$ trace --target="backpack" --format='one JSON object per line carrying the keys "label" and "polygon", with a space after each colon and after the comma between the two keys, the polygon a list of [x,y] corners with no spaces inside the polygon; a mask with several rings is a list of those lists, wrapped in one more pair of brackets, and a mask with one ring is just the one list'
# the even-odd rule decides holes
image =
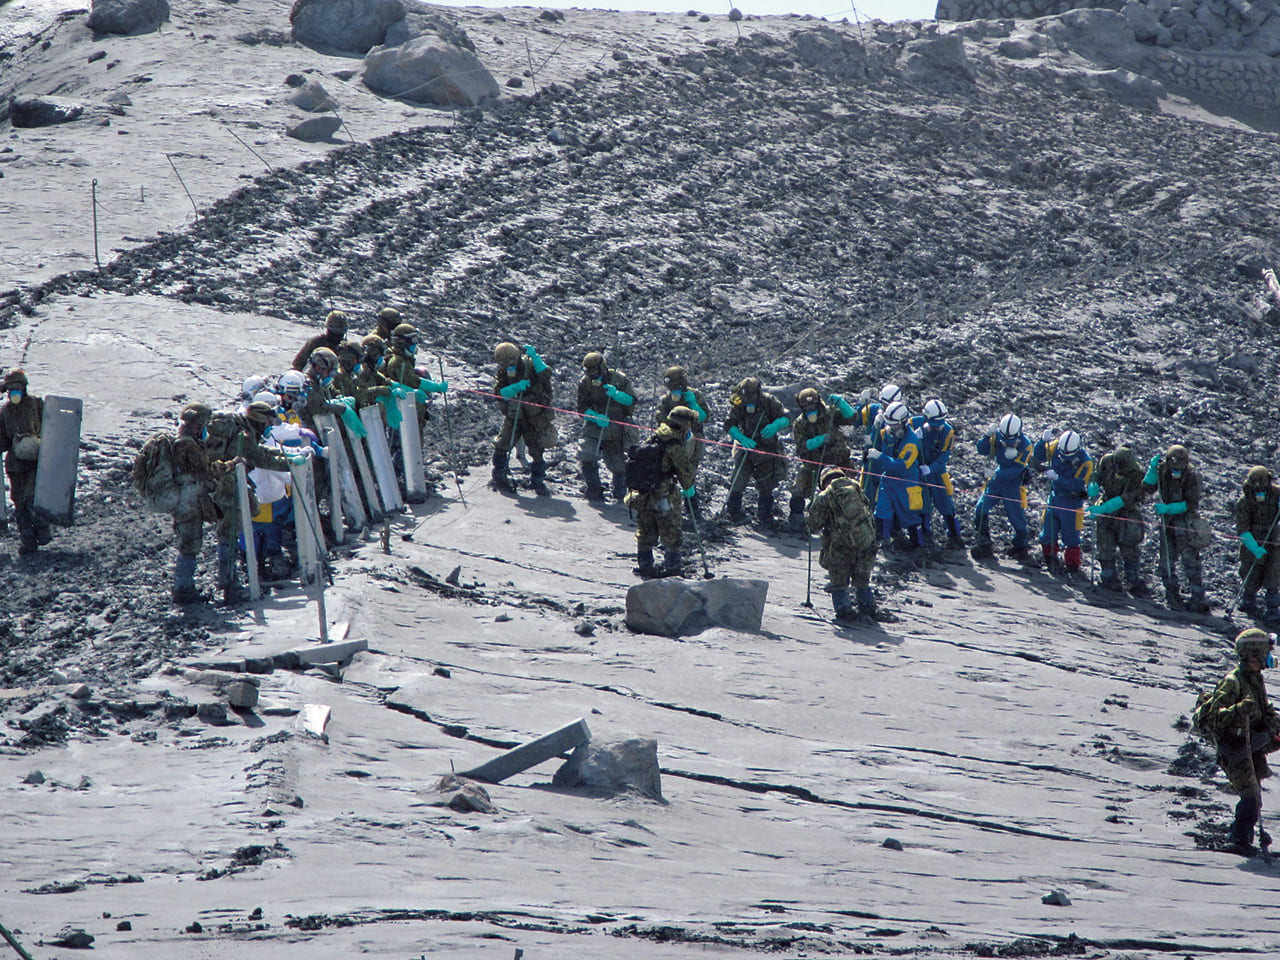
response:
{"label": "backpack", "polygon": [[643,493],[653,491],[671,475],[669,471],[664,472],[662,463],[665,451],[669,443],[656,437],[652,437],[641,444],[633,445],[628,449],[624,475],[627,489]]}
{"label": "backpack", "polygon": [[847,542],[858,551],[868,550],[876,541],[876,531],[869,502],[861,488],[858,484],[850,482],[846,485],[842,484],[838,491],[834,491],[838,497],[836,505],[846,522],[844,526]]}
{"label": "backpack", "polygon": [[178,508],[181,492],[173,462],[173,438],[166,434],[157,434],[146,441],[135,457],[132,472],[132,482],[149,513],[171,513]]}
{"label": "backpack", "polygon": [[1220,733],[1211,723],[1210,706],[1215,690],[1211,689],[1199,693],[1190,717],[1191,730],[1211,745],[1217,746]]}

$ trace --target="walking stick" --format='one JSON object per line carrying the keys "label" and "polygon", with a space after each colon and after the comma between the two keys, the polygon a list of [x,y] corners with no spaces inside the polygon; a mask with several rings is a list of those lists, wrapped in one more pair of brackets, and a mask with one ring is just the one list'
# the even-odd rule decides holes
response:
{"label": "walking stick", "polygon": [[[806,597],[801,606],[813,610],[813,604],[811,598],[812,566],[813,553],[812,548],[812,535],[806,524],[805,528],[807,547]],[[814,498],[816,494],[817,479],[815,476],[806,513],[811,509]]]}
{"label": "walking stick", "polygon": [[24,960],[33,960],[32,956],[12,934],[2,925],[0,925],[0,935],[17,953]]}
{"label": "walking stick", "polygon": [[688,512],[692,522],[704,571],[703,579],[714,579],[714,575],[710,572],[707,557],[696,514],[694,510],[690,499],[681,497],[689,507]]}
{"label": "walking stick", "polygon": [[1266,557],[1269,547],[1271,537],[1280,518],[1280,505],[1278,505],[1276,515],[1269,528],[1263,545],[1264,557],[1260,558],[1255,556],[1254,560],[1246,573],[1242,578],[1241,589],[1234,599],[1225,610],[1225,615],[1229,618],[1241,601],[1251,577],[1258,564]]}
{"label": "walking stick", "polygon": [[[730,493],[734,492],[736,481],[741,471],[749,458],[750,450],[738,444],[743,454],[741,459],[732,473],[729,488]],[[755,440],[764,414],[763,403],[761,403],[762,408],[757,416],[757,420],[749,438]]]}
{"label": "walking stick", "polygon": [[[451,423],[447,391],[442,396],[444,415],[450,450],[450,465],[454,474],[455,484],[458,490],[460,499],[463,504],[467,505],[461,484],[456,461],[456,448]],[[442,359],[438,357],[438,361],[441,381],[444,382],[444,371]]]}

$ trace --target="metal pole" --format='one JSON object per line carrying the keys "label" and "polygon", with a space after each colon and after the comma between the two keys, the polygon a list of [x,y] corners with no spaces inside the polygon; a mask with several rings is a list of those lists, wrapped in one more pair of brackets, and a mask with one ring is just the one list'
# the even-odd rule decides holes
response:
{"label": "metal pole", "polygon": [[14,937],[1,923],[0,925],[0,935],[18,954],[24,960],[33,960],[32,956]]}

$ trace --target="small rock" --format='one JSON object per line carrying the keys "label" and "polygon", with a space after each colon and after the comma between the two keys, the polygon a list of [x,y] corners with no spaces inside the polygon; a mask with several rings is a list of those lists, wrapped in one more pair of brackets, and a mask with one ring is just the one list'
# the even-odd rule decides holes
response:
{"label": "small rock", "polygon": [[575,623],[574,627],[575,633],[581,636],[592,636],[595,632],[595,626],[587,620],[580,620]]}
{"label": "small rock", "polygon": [[259,697],[258,685],[247,680],[238,680],[230,683],[227,688],[228,703],[234,708],[241,709],[252,709],[257,705]]}
{"label": "small rock", "polygon": [[510,77],[506,82],[506,86],[512,88],[522,88],[524,84],[523,80],[518,77]]}
{"label": "small rock", "polygon": [[895,838],[889,837],[884,840],[882,847],[889,849],[901,851],[903,848],[903,844]]}
{"label": "small rock", "polygon": [[289,87],[296,88],[304,86],[307,81],[303,76],[295,73],[287,75],[284,81]]}
{"label": "small rock", "polygon": [[33,785],[40,785],[46,782],[46,779],[42,772],[38,770],[34,770],[23,779],[22,783]]}
{"label": "small rock", "polygon": [[196,715],[201,719],[213,723],[227,723],[227,715],[226,706],[219,702],[206,702],[198,705]]}
{"label": "small rock", "polygon": [[1071,901],[1064,892],[1055,889],[1042,897],[1042,903],[1048,905],[1067,906],[1071,906]]}
{"label": "small rock", "polygon": [[459,585],[460,578],[461,566],[455,566],[445,579],[446,583],[456,586]]}
{"label": "small rock", "polygon": [[451,672],[446,668],[442,666],[437,666],[433,671],[433,675],[445,678],[451,678]]}
{"label": "small rock", "polygon": [[263,911],[261,907],[255,907],[253,911],[250,914],[248,919],[253,920],[260,920],[263,916]]}
{"label": "small rock", "polygon": [[732,22],[737,22],[743,20],[743,14],[738,8],[731,8],[728,19]]}
{"label": "small rock", "polygon": [[116,930],[119,932],[125,932],[130,931],[133,929],[130,921],[126,920],[120,920],[116,926]]}
{"label": "small rock", "polygon": [[497,812],[486,790],[476,782],[452,774],[441,777],[432,791],[424,791],[420,794],[429,805],[447,807],[458,812],[477,812],[491,814]]}
{"label": "small rock", "polygon": [[512,619],[509,614],[504,613],[500,613],[495,617],[495,621],[500,623],[504,622],[508,622]]}
{"label": "small rock", "polygon": [[90,696],[91,691],[87,684],[79,683],[68,692],[69,697],[79,700],[86,699]]}
{"label": "small rock", "polygon": [[57,940],[53,941],[51,945],[77,949],[88,949],[93,943],[96,938],[82,929],[67,927],[62,930]]}
{"label": "small rock", "polygon": [[341,120],[336,116],[326,114],[308,119],[286,130],[287,135],[304,142],[316,142],[325,141],[331,138],[341,126]]}
{"label": "small rock", "polygon": [[203,932],[203,925],[198,921],[194,921],[186,927],[184,932],[198,934]]}

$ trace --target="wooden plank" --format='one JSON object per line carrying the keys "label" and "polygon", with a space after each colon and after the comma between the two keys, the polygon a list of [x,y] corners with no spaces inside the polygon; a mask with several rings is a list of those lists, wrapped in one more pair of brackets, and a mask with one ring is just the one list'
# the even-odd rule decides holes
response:
{"label": "wooden plank", "polygon": [[580,718],[543,736],[514,748],[480,766],[458,775],[492,783],[496,783],[545,761],[556,757],[588,741],[590,737],[590,732],[584,718]]}
{"label": "wooden plank", "polygon": [[359,414],[369,434],[365,437],[384,512],[398,512],[403,508],[386,433],[386,429],[380,408],[376,405],[362,408]]}
{"label": "wooden plank", "polygon": [[79,399],[47,395],[44,400],[39,459],[37,466],[33,509],[41,516],[52,523],[71,525],[74,519],[74,506],[83,405]]}

